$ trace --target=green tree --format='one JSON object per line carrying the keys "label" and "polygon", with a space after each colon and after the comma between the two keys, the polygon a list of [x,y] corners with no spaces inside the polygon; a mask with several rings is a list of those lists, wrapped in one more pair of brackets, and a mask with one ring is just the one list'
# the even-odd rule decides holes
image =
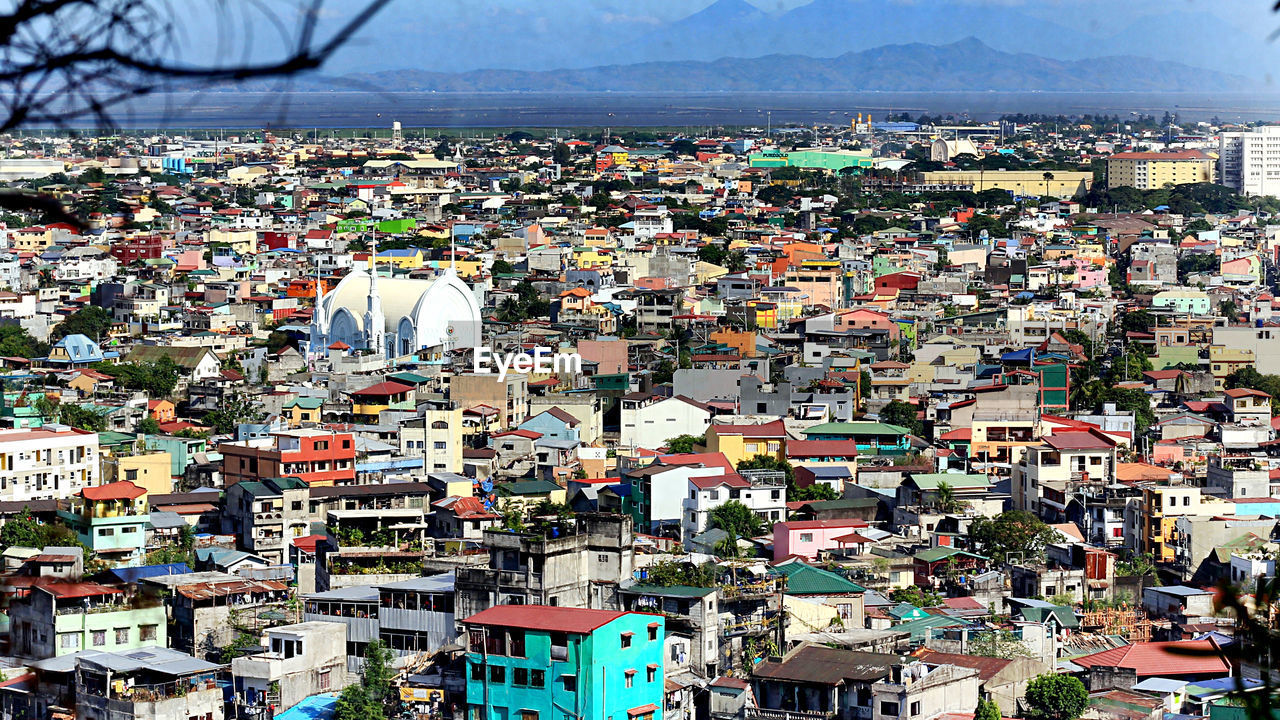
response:
{"label": "green tree", "polygon": [[1115,574],[1120,577],[1151,576],[1156,575],[1156,567],[1152,553],[1142,553],[1133,555],[1128,559],[1116,563]]}
{"label": "green tree", "polygon": [[1038,720],[1077,720],[1086,708],[1089,700],[1088,692],[1082,682],[1074,676],[1050,673],[1039,676],[1028,683],[1025,693],[1025,697],[1030,710],[1029,716]]}
{"label": "green tree", "polygon": [[686,562],[680,562],[668,558],[664,558],[649,565],[645,570],[647,576],[644,580],[644,584],[666,587],[680,586],[703,587],[713,587],[715,583],[715,563],[708,562],[701,566]]}
{"label": "green tree", "polygon": [[666,444],[667,448],[670,453],[682,454],[693,453],[695,446],[703,443],[705,439],[701,436],[687,434],[683,434],[666,440]]}
{"label": "green tree", "polygon": [[878,414],[882,422],[907,428],[913,435],[920,436],[924,433],[923,421],[919,420],[917,406],[898,400],[893,400],[882,408]]}
{"label": "green tree", "polygon": [[67,403],[58,405],[58,418],[61,423],[83,430],[94,432],[103,432],[106,428],[106,419],[104,415],[91,408],[82,407],[74,404]]}
{"label": "green tree", "polygon": [[362,683],[355,683],[343,689],[336,702],[334,716],[334,720],[382,720],[386,717],[381,711],[371,700]]}
{"label": "green tree", "polygon": [[1230,300],[1223,300],[1219,305],[1218,314],[1226,318],[1229,322],[1233,322],[1237,320],[1239,313],[1238,307],[1234,301]]}
{"label": "green tree", "polygon": [[18,357],[30,359],[47,355],[48,351],[48,345],[40,342],[31,336],[25,329],[18,325],[5,325],[0,327],[0,356],[9,357]]}
{"label": "green tree", "polygon": [[905,602],[919,608],[935,607],[941,604],[943,599],[941,595],[918,586],[914,585],[908,587],[895,589],[889,595],[889,599],[895,602]]}
{"label": "green tree", "polygon": [[972,636],[968,648],[968,654],[978,656],[1011,659],[1018,657],[1030,657],[1031,655],[1027,647],[1013,632],[1000,628],[985,632]]}
{"label": "green tree", "polygon": [[24,507],[22,513],[0,526],[0,544],[6,548],[16,546],[20,547],[41,548],[45,534],[42,525],[36,520],[29,507]]}
{"label": "green tree", "polygon": [[1211,231],[1213,227],[1208,221],[1202,218],[1197,218],[1184,226],[1183,231],[1184,234],[1195,234],[1201,232]]}
{"label": "green tree", "polygon": [[957,499],[953,487],[944,481],[939,483],[934,494],[934,505],[941,513],[956,513],[960,512],[964,509],[966,504]]}
{"label": "green tree", "polygon": [[152,417],[148,416],[139,422],[136,429],[137,433],[147,435],[157,435],[161,433],[160,424]]}
{"label": "green tree", "polygon": [[991,518],[981,517],[974,520],[970,527],[969,538],[976,552],[985,556],[996,562],[1006,562],[1010,553],[1020,554],[1023,559],[1034,559],[1042,556],[1047,545],[1056,539],[1056,532],[1033,514],[1022,510],[1010,510]]}
{"label": "green tree", "polygon": [[736,500],[729,500],[712,510],[710,517],[711,526],[724,530],[734,538],[743,537],[750,538],[762,534],[765,530],[765,523],[758,515],[744,504]]}
{"label": "green tree", "polygon": [[501,275],[512,274],[516,272],[511,263],[502,258],[494,259],[491,269],[492,274],[497,275]]}
{"label": "green tree", "polygon": [[980,699],[974,714],[974,720],[1002,720],[1002,714],[1000,708],[994,701],[985,699]]}
{"label": "green tree", "polygon": [[225,398],[220,406],[206,414],[203,419],[204,424],[212,428],[216,434],[228,434],[234,432],[239,423],[254,423],[259,422],[266,416],[260,405],[249,397],[239,393],[235,393]]}
{"label": "green tree", "polygon": [[77,311],[56,325],[51,332],[50,339],[55,342],[68,335],[75,334],[82,334],[95,341],[101,341],[106,335],[112,324],[112,319],[110,315],[105,309],[90,305]]}
{"label": "green tree", "polygon": [[552,158],[553,162],[563,167],[569,165],[572,161],[572,153],[569,147],[563,143],[557,143],[553,149],[552,154]]}
{"label": "green tree", "polygon": [[379,640],[374,640],[367,645],[364,657],[364,664],[362,670],[361,684],[368,696],[370,703],[381,711],[385,717],[395,716],[399,702],[398,692],[391,686],[397,672],[393,669],[394,653]]}

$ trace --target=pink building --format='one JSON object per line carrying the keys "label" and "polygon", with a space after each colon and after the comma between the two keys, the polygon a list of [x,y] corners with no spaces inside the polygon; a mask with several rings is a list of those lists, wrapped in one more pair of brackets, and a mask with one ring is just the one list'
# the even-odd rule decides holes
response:
{"label": "pink building", "polygon": [[791,556],[798,556],[813,560],[820,551],[839,549],[841,544],[835,539],[848,535],[855,530],[868,528],[868,523],[862,520],[846,519],[831,519],[825,520],[790,521],[775,523],[773,530],[774,561],[776,562]]}
{"label": "pink building", "polygon": [[1060,267],[1065,268],[1074,266],[1076,273],[1073,287],[1082,290],[1109,285],[1109,272],[1107,267],[1097,265],[1087,258],[1063,258],[1059,261]]}

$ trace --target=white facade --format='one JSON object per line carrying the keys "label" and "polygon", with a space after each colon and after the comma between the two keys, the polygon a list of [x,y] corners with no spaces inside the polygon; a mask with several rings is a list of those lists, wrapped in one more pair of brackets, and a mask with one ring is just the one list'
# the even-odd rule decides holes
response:
{"label": "white facade", "polygon": [[1280,126],[1260,126],[1249,132],[1223,132],[1220,139],[1218,176],[1221,183],[1242,194],[1260,196],[1280,196]]}
{"label": "white facade", "polygon": [[0,430],[0,500],[17,502],[41,499],[59,499],[69,497],[86,487],[97,486],[100,482],[98,433],[73,430],[64,426],[46,426],[38,429]]}
{"label": "white facade", "polygon": [[674,397],[654,402],[623,400],[620,419],[621,423],[620,442],[623,447],[654,449],[665,446],[667,440],[684,434],[702,436],[710,424],[711,412],[682,398]]}
{"label": "white facade", "polygon": [[683,500],[684,510],[682,525],[682,537],[685,541],[711,528],[710,515],[715,509],[732,500],[742,503],[763,519],[766,528],[786,518],[786,484],[751,484],[735,476],[726,476],[713,481],[699,482],[692,478],[688,484],[688,496]]}

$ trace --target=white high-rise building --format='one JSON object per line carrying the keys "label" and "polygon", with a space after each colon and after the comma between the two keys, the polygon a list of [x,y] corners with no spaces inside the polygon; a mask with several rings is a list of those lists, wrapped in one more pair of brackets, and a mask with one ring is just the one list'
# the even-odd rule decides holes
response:
{"label": "white high-rise building", "polygon": [[1280,125],[1259,126],[1248,132],[1225,132],[1221,134],[1219,149],[1218,172],[1219,182],[1244,195],[1259,196],[1280,196]]}
{"label": "white high-rise building", "polygon": [[20,501],[67,498],[85,488],[100,484],[98,434],[55,425],[47,425],[41,428],[0,430],[0,501]]}

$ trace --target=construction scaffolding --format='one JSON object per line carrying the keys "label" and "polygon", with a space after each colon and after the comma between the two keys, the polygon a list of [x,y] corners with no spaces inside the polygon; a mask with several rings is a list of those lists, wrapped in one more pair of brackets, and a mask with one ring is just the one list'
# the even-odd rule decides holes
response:
{"label": "construction scaffolding", "polygon": [[1080,631],[1119,636],[1132,643],[1150,641],[1152,636],[1152,623],[1141,608],[1124,605],[1114,608],[1106,607],[1082,612],[1080,619]]}

